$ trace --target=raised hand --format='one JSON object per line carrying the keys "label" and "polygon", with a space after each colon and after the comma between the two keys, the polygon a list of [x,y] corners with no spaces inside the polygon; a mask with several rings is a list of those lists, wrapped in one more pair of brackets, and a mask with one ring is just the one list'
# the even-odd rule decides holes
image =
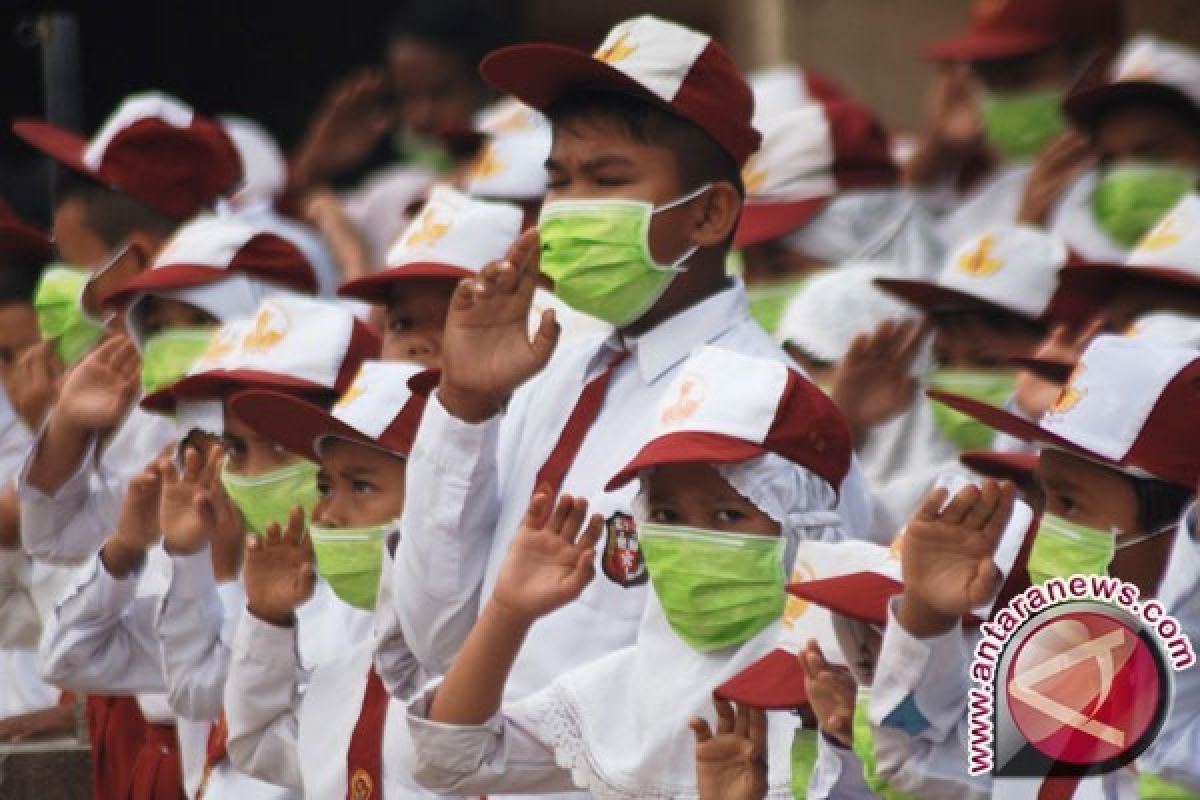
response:
{"label": "raised hand", "polygon": [[903,321],[885,320],[873,332],[857,335],[835,369],[830,394],[834,402],[843,413],[856,443],[860,445],[871,429],[902,412],[911,405],[916,387],[916,379],[911,375],[912,367],[928,329],[916,320]]}
{"label": "raised hand", "polygon": [[303,509],[296,505],[290,514],[286,529],[282,530],[276,522],[269,523],[262,538],[252,535],[246,537],[243,574],[248,610],[263,621],[280,626],[293,625],[295,610],[312,596],[315,585],[315,557],[306,530]]}
{"label": "raised hand", "polygon": [[293,160],[303,185],[324,181],[345,170],[358,165],[387,133],[397,127],[398,109],[391,99],[385,75],[381,69],[368,69],[351,76],[335,86],[315,115],[299,150]]}
{"label": "raised hand", "polygon": [[[1076,364],[1089,343],[1105,329],[1104,319],[1098,318],[1076,331],[1063,324],[1055,326],[1048,337],[1034,354],[1035,358],[1066,364]],[[1021,370],[1018,375],[1015,387],[1014,400],[1019,410],[1028,418],[1037,421],[1055,405],[1062,389],[1062,383],[1047,379],[1029,370]]]}
{"label": "raised hand", "polygon": [[857,691],[857,685],[847,669],[831,665],[827,662],[816,640],[810,640],[803,651],[798,656],[804,669],[807,694],[819,727],[825,734],[846,747],[851,747],[853,743],[852,725]]}
{"label": "raised hand", "polygon": [[169,459],[162,466],[163,484],[160,511],[160,523],[166,549],[172,554],[183,555],[199,552],[211,541],[217,526],[217,497],[223,494],[219,481],[219,474],[224,455],[222,448],[213,446],[205,457],[196,447],[187,447],[182,454],[183,466],[181,470]]}
{"label": "raised hand", "polygon": [[83,359],[66,375],[53,416],[55,420],[77,431],[100,432],[111,430],[120,424],[138,396],[140,360],[136,349],[128,337],[118,336],[107,340]]}
{"label": "raised hand", "polygon": [[1039,226],[1045,224],[1051,210],[1070,185],[1085,171],[1097,163],[1097,156],[1089,139],[1077,131],[1069,130],[1053,140],[1035,161],[1024,191],[1017,218],[1018,222]]}
{"label": "raised hand", "polygon": [[501,567],[491,600],[514,618],[532,622],[577,598],[594,576],[595,545],[602,529],[602,517],[593,514],[584,527],[588,504],[585,499],[562,495],[551,511],[552,496],[546,489],[539,489],[534,495],[524,519]]}
{"label": "raised hand", "polygon": [[968,150],[982,143],[983,129],[978,102],[979,87],[966,64],[952,64],[942,69],[936,77],[927,102],[932,135],[940,146],[956,151]]}
{"label": "raised hand", "polygon": [[125,577],[142,559],[147,550],[157,544],[161,536],[159,522],[159,507],[162,486],[161,465],[156,462],[131,479],[127,488],[117,526],[102,549],[101,556],[105,566],[112,575],[119,578]]}
{"label": "raised hand", "polygon": [[717,731],[714,735],[707,720],[695,716],[688,722],[696,740],[696,762],[699,800],[759,800],[767,795],[766,716],[764,711],[739,704],[736,709],[723,699],[713,697],[717,715]]}
{"label": "raised hand", "polygon": [[902,533],[902,562],[904,589],[897,613],[898,618],[907,630],[919,637],[932,636],[950,629],[975,607],[989,599],[997,589],[999,574],[992,558],[1011,514],[1015,497],[1015,485],[988,479],[979,487],[972,485],[964,487],[947,503],[947,490],[940,488],[930,493],[910,519]]}
{"label": "raised hand", "polygon": [[545,311],[535,336],[530,340],[528,319],[536,286],[538,241],[536,231],[530,229],[515,241],[503,260],[488,264],[477,279],[466,279],[460,282],[452,298],[442,343],[442,374],[438,397],[450,414],[475,423],[491,416],[514,390],[541,370],[551,357],[558,339],[559,330],[552,311]]}
{"label": "raised hand", "polygon": [[4,371],[4,388],[14,411],[31,430],[37,431],[57,399],[63,377],[64,367],[56,352],[52,341],[43,341],[26,348],[9,368]]}

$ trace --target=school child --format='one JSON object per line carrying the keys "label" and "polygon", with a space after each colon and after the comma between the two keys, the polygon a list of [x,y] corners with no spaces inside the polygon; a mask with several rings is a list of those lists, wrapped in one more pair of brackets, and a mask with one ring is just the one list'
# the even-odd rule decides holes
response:
{"label": "school child", "polygon": [[[713,689],[766,653],[777,636],[784,603],[785,564],[802,540],[843,538],[835,497],[852,460],[848,434],[836,408],[813,384],[780,362],[705,345],[685,362],[651,414],[654,428],[646,443],[607,483],[613,487],[639,480],[634,517],[617,538],[601,545],[604,517],[588,513],[587,500],[563,494],[555,504],[547,486],[539,486],[478,621],[440,684],[417,695],[408,706],[411,748],[401,751],[418,782],[437,792],[563,792],[577,786],[600,798],[696,797],[697,789],[688,719],[707,711]],[[596,555],[605,574],[625,570],[636,529],[653,592],[640,619],[636,643],[557,676],[540,690],[514,702],[504,702],[505,685],[524,642],[543,636],[545,615],[580,596],[595,575]],[[769,742],[770,797],[790,797],[787,757],[791,725],[784,719],[771,726]]]}
{"label": "school child", "polygon": [[[487,265],[478,279],[461,283],[452,301],[443,343],[442,378],[427,407],[406,474],[409,489],[402,522],[404,532],[390,576],[392,604],[418,662],[432,671],[445,671],[490,593],[502,560],[525,512],[525,499],[541,484],[585,497],[606,522],[607,542],[622,555],[573,603],[539,621],[539,635],[524,649],[508,684],[508,697],[519,698],[548,684],[554,677],[632,643],[647,595],[629,488],[606,490],[603,483],[650,437],[650,408],[691,351],[705,344],[783,361],[783,353],[749,317],[742,291],[724,275],[725,254],[741,203],[739,169],[760,139],[750,125],[751,95],[722,48],[703,34],[648,16],[618,24],[594,56],[542,44],[498,50],[482,66],[489,81],[536,108],[546,109],[554,127],[549,189],[539,225],[541,257],[535,261],[533,233],[520,237],[503,262]],[[532,341],[525,327],[539,263],[561,300],[618,328],[610,336],[581,339],[555,354],[554,321],[547,315]],[[849,530],[868,530],[870,510],[857,468],[852,466],[838,500]]]}
{"label": "school child", "polygon": [[253,389],[233,398],[232,412],[259,435],[318,465],[320,496],[307,522],[300,514],[269,528],[266,537],[247,539],[245,572],[246,600],[233,645],[225,696],[229,730],[228,749],[233,762],[252,775],[300,790],[309,798],[426,796],[384,752],[405,732],[403,707],[389,704],[391,693],[406,697],[428,677],[400,642],[389,643],[376,658],[373,637],[334,636],[343,649],[338,657],[312,668],[297,657],[298,613],[305,613],[318,575],[344,605],[374,611],[381,576],[397,533],[397,522],[405,499],[405,462],[433,376],[411,364],[367,363],[331,412],[290,395]]}
{"label": "school child", "polygon": [[383,358],[387,360],[415,362],[427,367],[439,367],[441,359],[443,331],[453,292],[460,279],[477,276],[485,265],[501,258],[520,233],[522,217],[520,209],[509,203],[476,200],[448,187],[436,187],[419,213],[389,251],[384,270],[344,284],[339,290],[339,295],[386,307],[386,327],[384,333]]}
{"label": "school child", "polygon": [[752,313],[772,333],[787,300],[813,272],[857,258],[894,262],[903,275],[927,276],[942,259],[942,252],[923,210],[909,191],[899,187],[899,171],[891,155],[888,132],[869,110],[846,97],[833,100],[815,101],[768,116],[756,113],[756,122],[762,126],[763,144],[742,172],[748,196],[733,244],[741,250]]}
{"label": "school child", "polygon": [[[925,191],[932,207],[945,210],[938,227],[948,248],[978,233],[985,226],[1018,223],[1042,224],[1059,206],[1087,208],[1087,194],[1063,198],[1064,192],[1078,185],[1079,174],[1095,163],[1087,138],[1069,134],[1060,103],[1075,81],[1098,59],[1119,48],[1123,35],[1123,12],[1120,0],[1079,3],[1072,0],[977,0],[967,30],[932,45],[928,53],[940,69],[930,93],[930,129],[905,167],[909,184]],[[1076,248],[1076,225],[1053,224],[1050,230]],[[1089,257],[1117,257],[1121,251],[1110,246],[1098,252],[1089,251]],[[1089,243],[1093,226],[1085,213],[1082,240]]]}
{"label": "school child", "polygon": [[[1124,337],[1100,336],[1089,347],[1054,409],[1036,423],[970,398],[932,391],[931,397],[998,429],[1043,446],[1034,476],[1046,503],[1025,567],[1034,583],[1075,574],[1110,574],[1136,586],[1143,597],[1155,597],[1173,566],[1168,561],[1181,536],[1176,530],[1184,509],[1191,504],[1200,469],[1191,423],[1200,361],[1192,349],[1158,347]],[[869,709],[878,772],[893,788],[921,796],[1034,796],[1039,783],[1010,781],[993,787],[990,776],[967,778],[965,767],[966,683],[965,665],[975,642],[957,624],[974,594],[986,590],[979,564],[992,556],[990,539],[977,533],[982,522],[995,512],[996,500],[960,495],[939,512],[936,496],[910,520],[903,543],[904,591],[892,601]],[[1081,780],[1074,797],[1138,797],[1138,783],[1147,773],[1194,790],[1198,787],[1192,750],[1200,682],[1187,670],[1175,674],[1171,710],[1157,739],[1132,768]],[[1195,639],[1196,616],[1185,613],[1178,619],[1186,635]],[[1194,574],[1183,581],[1196,586]]]}
{"label": "school child", "polygon": [[[298,503],[309,508],[316,499],[315,468],[253,435],[226,413],[224,397],[240,388],[259,386],[329,398],[348,385],[362,359],[378,354],[378,338],[339,305],[298,296],[269,295],[252,315],[229,322],[211,335],[208,349],[184,378],[142,400],[144,406],[177,414],[180,429],[179,468],[161,460],[136,479],[149,495],[128,494],[123,520],[72,593],[62,603],[42,645],[45,668],[60,683],[85,690],[118,693],[164,692],[167,705],[178,718],[179,750],[187,795],[213,797],[278,796],[282,793],[234,771],[222,755],[220,719],[229,643],[243,596],[237,580],[243,531],[259,532]],[[327,658],[337,649],[326,645],[319,630],[355,631],[369,637],[369,620],[342,613],[330,620],[328,591],[323,593],[324,603],[313,603],[301,650],[307,660]],[[197,431],[221,438],[229,447],[198,450],[185,445]],[[146,504],[140,517],[131,516],[139,500]]]}
{"label": "school child", "polygon": [[[1124,47],[1101,82],[1085,82],[1066,96],[1062,108],[1073,124],[1089,138],[1098,164],[1073,187],[1063,202],[1062,226],[1085,232],[1089,227],[1070,220],[1088,215],[1094,234],[1087,239],[1066,236],[1067,245],[1090,261],[1118,262],[1186,193],[1196,189],[1200,174],[1200,53],[1194,49],[1140,33]],[[1061,227],[1051,218],[1052,231]]]}

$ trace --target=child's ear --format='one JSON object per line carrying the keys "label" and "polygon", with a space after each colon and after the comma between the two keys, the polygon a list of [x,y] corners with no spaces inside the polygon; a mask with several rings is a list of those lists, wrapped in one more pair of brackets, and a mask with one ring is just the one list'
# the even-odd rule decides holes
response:
{"label": "child's ear", "polygon": [[696,224],[692,234],[692,243],[703,249],[722,244],[730,237],[736,226],[740,215],[743,201],[741,196],[733,184],[726,181],[717,181],[706,191],[697,205],[698,209]]}

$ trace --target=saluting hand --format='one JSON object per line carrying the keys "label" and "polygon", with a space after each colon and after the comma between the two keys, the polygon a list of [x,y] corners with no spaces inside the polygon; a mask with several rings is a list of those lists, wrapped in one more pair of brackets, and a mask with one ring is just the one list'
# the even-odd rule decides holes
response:
{"label": "saluting hand", "polygon": [[316,582],[315,556],[306,529],[303,509],[296,505],[290,514],[286,529],[282,530],[276,522],[269,523],[264,536],[247,535],[246,540],[243,574],[248,610],[263,621],[280,626],[293,625],[295,610],[312,596]]}

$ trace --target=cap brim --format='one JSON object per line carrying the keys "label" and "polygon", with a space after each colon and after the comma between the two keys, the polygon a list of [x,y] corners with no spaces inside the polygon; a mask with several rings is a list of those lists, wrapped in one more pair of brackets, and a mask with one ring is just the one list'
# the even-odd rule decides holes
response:
{"label": "cap brim", "polygon": [[994,311],[1028,319],[1033,319],[1023,312],[932,282],[889,278],[876,278],[873,283],[878,287],[908,304],[925,312],[950,311]]}
{"label": "cap brim", "polygon": [[231,406],[234,414],[257,433],[290,451],[315,463],[319,461],[317,442],[326,437],[335,437],[378,448],[378,444],[365,435],[335,417],[320,407],[293,395],[267,390],[256,389],[240,392],[231,399]]}
{"label": "cap brim", "polygon": [[715,689],[714,694],[724,700],[766,710],[791,710],[805,707],[809,704],[805,682],[805,673],[796,654],[777,648]]}
{"label": "cap brim", "polygon": [[198,265],[181,264],[162,268],[145,270],[137,275],[103,298],[101,302],[104,306],[117,309],[123,308],[139,294],[150,292],[193,287],[212,283],[234,273],[228,270]]}
{"label": "cap brim", "polygon": [[96,173],[83,162],[83,155],[87,145],[87,140],[75,133],[42,121],[25,119],[13,122],[12,130],[15,135],[56,161],[74,170],[96,178]]}
{"label": "cap brim", "polygon": [[1045,445],[1079,455],[1085,458],[1116,469],[1121,469],[1120,463],[1082,447],[1063,437],[1046,430],[1035,423],[1007,411],[970,398],[930,388],[926,393],[929,398],[961,412],[995,430],[1023,441]]}
{"label": "cap brim", "polygon": [[903,583],[876,572],[864,571],[827,578],[793,583],[786,588],[789,594],[806,599],[835,613],[878,626],[886,625],[888,616],[888,606],[891,598],[903,592]]}
{"label": "cap brim", "polygon": [[144,410],[159,412],[170,412],[179,400],[189,400],[219,398],[231,391],[253,389],[273,389],[310,394],[334,394],[329,388],[300,378],[257,370],[237,369],[233,370],[217,370],[184,377],[169,387],[160,390],[143,398],[140,404]]}
{"label": "cap brim", "polygon": [[607,483],[604,491],[612,491],[623,486],[636,477],[639,471],[653,467],[674,464],[707,463],[723,464],[740,463],[768,452],[762,446],[721,434],[691,431],[680,431],[661,436],[651,441],[638,452],[636,456]]}
{"label": "cap brim", "polygon": [[1200,113],[1200,109],[1194,101],[1178,89],[1151,81],[1119,81],[1119,82],[1096,85],[1074,91],[1067,96],[1063,103],[1064,111],[1073,122],[1084,128],[1093,128],[1103,115],[1116,106],[1135,101],[1155,103],[1183,109],[1189,109],[1194,113]]}
{"label": "cap brim", "polygon": [[605,88],[642,98],[669,110],[671,105],[641,84],[617,69],[583,51],[563,46],[550,44],[523,44],[502,48],[486,56],[480,64],[480,73],[488,83],[503,93],[510,94],[531,107],[544,111],[567,91],[582,87]]}
{"label": "cap brim", "polygon": [[1010,364],[1021,370],[1030,372],[1041,379],[1062,385],[1068,381],[1075,364],[1067,362],[1031,357],[1013,357],[1008,360]]}
{"label": "cap brim", "polygon": [[1133,267],[1116,264],[1085,264],[1060,270],[1059,274],[1060,284],[1064,291],[1095,299],[1106,298],[1124,283],[1147,283],[1195,290],[1200,288],[1200,276],[1170,267],[1141,266]]}
{"label": "cap brim", "polygon": [[457,281],[478,274],[470,270],[444,263],[424,262],[415,262],[386,269],[368,276],[347,282],[337,289],[339,296],[362,300],[369,303],[380,304],[386,303],[389,297],[391,287],[402,282],[421,279],[443,279]]}
{"label": "cap brim", "polygon": [[793,202],[763,203],[748,202],[744,207],[736,231],[733,243],[734,247],[744,247],[759,244],[785,235],[810,222],[829,202],[830,197],[815,197]]}
{"label": "cap brim", "polygon": [[1039,456],[1035,453],[1019,453],[988,451],[966,451],[960,455],[960,462],[968,469],[985,477],[1011,481],[1022,487],[1028,487],[1034,482]]}
{"label": "cap brim", "polygon": [[1008,58],[1031,53],[1054,45],[1057,41],[1053,35],[1035,33],[965,32],[965,33],[942,40],[928,47],[926,51],[927,57],[935,61],[984,61]]}

